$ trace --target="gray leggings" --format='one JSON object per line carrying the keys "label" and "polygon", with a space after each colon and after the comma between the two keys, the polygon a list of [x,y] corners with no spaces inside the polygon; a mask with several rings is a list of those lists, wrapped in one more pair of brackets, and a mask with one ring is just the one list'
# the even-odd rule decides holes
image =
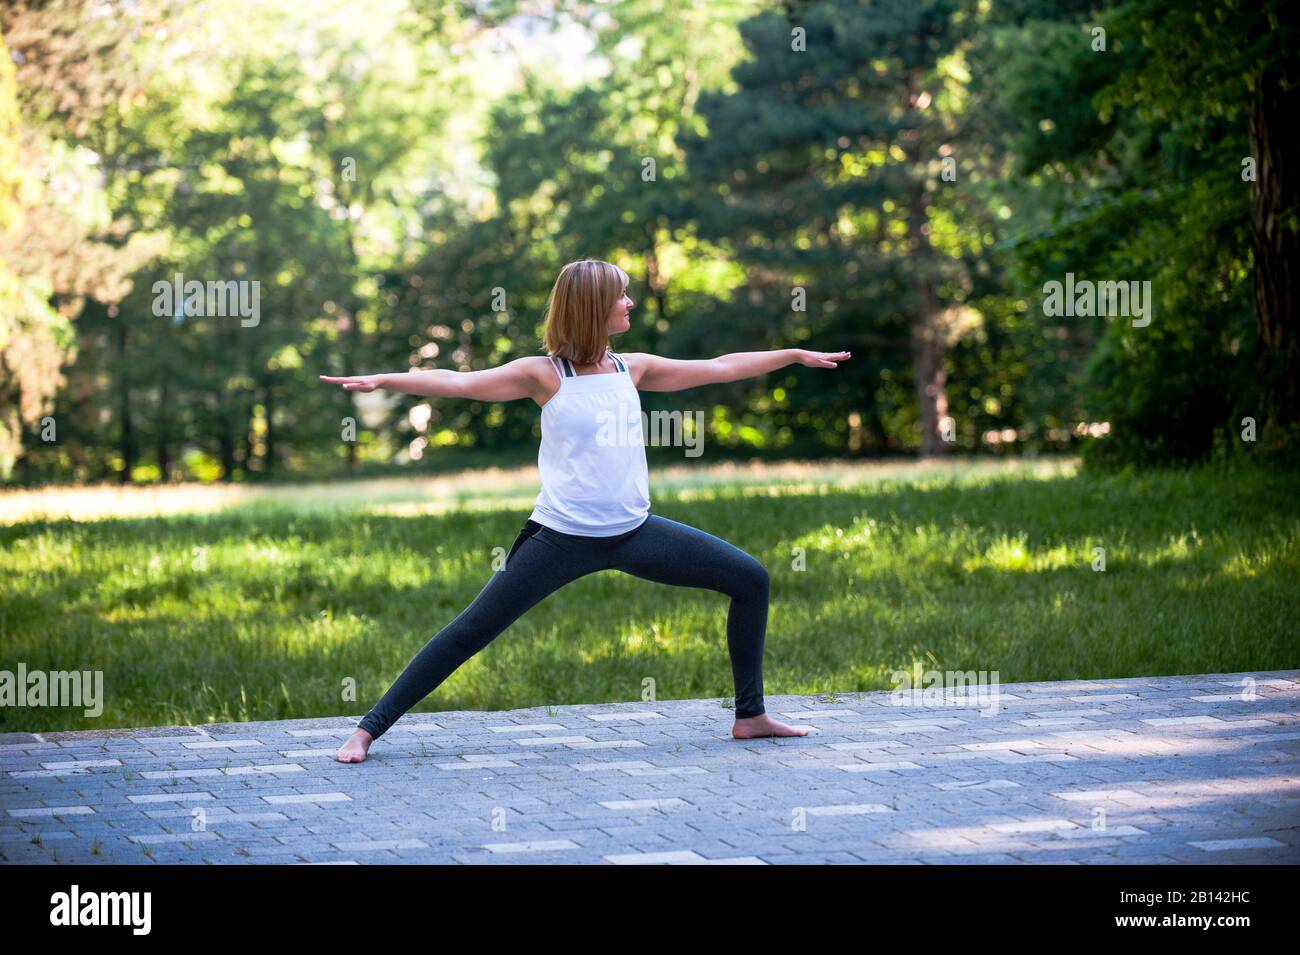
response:
{"label": "gray leggings", "polygon": [[735,718],[753,717],[765,713],[761,668],[768,612],[769,574],[761,563],[733,545],[696,528],[652,514],[635,530],[606,538],[565,534],[528,520],[513,545],[504,564],[463,611],[428,641],[358,726],[376,738],[535,604],[566,584],[593,572],[612,569],[659,583],[713,590],[731,596],[727,620],[727,638],[735,689]]}

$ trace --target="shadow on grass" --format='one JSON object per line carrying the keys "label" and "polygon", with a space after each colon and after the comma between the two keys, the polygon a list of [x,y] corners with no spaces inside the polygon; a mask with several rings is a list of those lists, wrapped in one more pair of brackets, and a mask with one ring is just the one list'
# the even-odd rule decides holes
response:
{"label": "shadow on grass", "polygon": [[[1300,478],[1265,473],[1230,477],[1161,472],[1104,478],[1002,476],[973,482],[887,481],[858,488],[757,493],[754,488],[712,489],[685,502],[666,495],[651,511],[730,541],[768,565],[774,583],[765,668],[768,693],[885,690],[885,674],[931,654],[951,669],[1000,669],[1004,681],[1222,672],[1295,666],[1300,656],[1285,623],[1300,597],[1294,554],[1300,508]],[[260,719],[364,711],[418,649],[471,602],[492,577],[492,549],[509,550],[528,510],[403,517],[372,514],[243,513],[17,525],[0,529],[11,567],[19,543],[75,534],[77,570],[49,568],[24,591],[4,586],[5,665],[22,656],[31,668],[95,667],[96,659],[127,670],[122,685],[141,695],[144,716],[151,683],[165,687],[163,713],[184,712],[198,681],[216,696],[248,697],[247,712]],[[601,571],[574,582],[533,607],[416,711],[465,706],[483,709],[635,698],[641,676],[656,666],[673,685],[673,698],[731,692],[725,637],[727,599],[710,591],[670,586]],[[1022,538],[1028,551],[1105,541],[1111,547],[1104,575],[1085,566],[1026,569],[960,566],[973,555],[943,542],[959,535],[986,548],[1002,538]],[[838,552],[869,521],[896,540],[933,527],[936,553],[888,564],[878,551],[864,564]],[[620,634],[667,620],[685,643],[678,653],[624,654]],[[1288,551],[1252,575],[1225,576],[1221,558],[1277,545]],[[247,546],[276,547],[290,556],[281,565],[225,568]],[[790,570],[792,543],[822,529],[830,545],[809,552],[811,574]],[[161,580],[114,582],[124,563],[141,565],[162,554]],[[1183,556],[1150,556],[1174,537],[1198,534]],[[338,680],[349,674],[358,680],[358,703],[338,705]],[[189,562],[194,547],[208,548],[211,570],[195,571]],[[322,615],[353,628],[347,632],[311,630]],[[374,559],[372,569],[340,570],[337,561]]]}

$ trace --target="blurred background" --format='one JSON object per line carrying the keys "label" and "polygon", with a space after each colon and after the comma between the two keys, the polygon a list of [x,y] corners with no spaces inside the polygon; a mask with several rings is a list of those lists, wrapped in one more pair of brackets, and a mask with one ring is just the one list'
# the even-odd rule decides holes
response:
{"label": "blurred background", "polygon": [[[712,458],[1074,453],[1140,464],[1174,464],[1294,446],[1296,431],[1296,176],[1284,88],[1297,74],[1297,27],[1271,2],[1013,0],[500,2],[229,0],[13,0],[0,13],[0,475],[7,483],[245,481],[428,470],[534,460],[540,422],[532,402],[486,404],[342,393],[316,376],[436,368],[479,369],[538,352],[545,299],[561,265],[576,258],[608,258],[633,276],[634,325],[613,347],[686,358],[790,346],[855,354],[832,375],[794,369],[678,396],[644,395],[645,407],[702,409]],[[258,322],[155,309],[155,283],[259,282]],[[1148,317],[1049,313],[1046,283],[1074,281],[1149,283]]]}

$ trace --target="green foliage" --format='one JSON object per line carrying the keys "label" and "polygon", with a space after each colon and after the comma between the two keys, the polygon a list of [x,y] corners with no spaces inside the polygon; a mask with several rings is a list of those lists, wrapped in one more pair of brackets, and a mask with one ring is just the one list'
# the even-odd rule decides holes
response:
{"label": "green foliage", "polygon": [[[1037,202],[1047,213],[1033,226],[1021,226],[1013,242],[1017,280],[1029,301],[1041,300],[1041,285],[1070,271],[1081,279],[1150,281],[1155,299],[1150,326],[1134,328],[1127,319],[1067,319],[1098,342],[1075,360],[1083,410],[1089,420],[1109,422],[1110,435],[1085,447],[1085,460],[1099,466],[1183,463],[1250,450],[1238,437],[1243,417],[1265,418],[1268,384],[1258,373],[1259,340],[1251,298],[1251,186],[1242,176],[1253,75],[1295,46],[1292,28],[1266,39],[1260,21],[1271,16],[1264,6],[1199,1],[1174,6],[1139,0],[1113,5],[1101,13],[1042,9],[1002,30],[998,47],[1006,53],[989,86],[1001,90],[998,109],[1017,132],[1012,141],[1017,173],[1032,176]],[[1107,50],[1090,49],[1088,27],[1099,24],[1107,30]]]}
{"label": "green foliage", "polygon": [[[8,255],[0,260],[0,479],[8,479],[21,450],[21,430],[33,422],[55,390],[58,381],[47,376],[61,363],[62,353],[54,334],[66,321],[49,305],[49,288],[41,290],[39,277],[16,274],[8,264]],[[0,248],[7,252],[25,217],[24,204],[30,194],[30,174],[19,162],[22,146],[15,71],[0,30]],[[35,364],[37,373],[24,372]]]}
{"label": "green foliage", "polygon": [[[21,0],[0,12],[11,53],[0,69],[0,475],[20,480],[275,480],[297,473],[431,465],[440,450],[510,456],[538,438],[537,409],[528,400],[495,405],[397,396],[366,411],[357,396],[320,386],[316,375],[430,368],[483,369],[538,350],[545,299],[560,266],[581,256],[615,260],[633,276],[634,327],[615,347],[685,358],[786,347],[855,351],[833,376],[794,368],[685,395],[645,394],[645,410],[701,408],[716,447],[731,455],[874,455],[914,451],[927,419],[944,407],[956,422],[956,450],[1038,453],[1078,445],[1081,424],[1107,422],[1107,437],[1084,441],[1089,463],[1174,463],[1244,453],[1240,422],[1253,417],[1285,444],[1293,315],[1261,315],[1256,258],[1262,227],[1288,250],[1298,212],[1279,185],[1252,225],[1251,186],[1240,175],[1259,98],[1296,58],[1297,31],[1276,0],[1113,0],[916,0],[695,4],[634,0],[555,11],[548,24],[582,27],[595,43],[589,62],[541,52],[509,30],[522,22],[515,0],[468,5],[429,0],[319,3],[142,0],[130,5]],[[1153,324],[1043,315],[1043,285],[1070,272],[1081,278],[1152,282]],[[255,329],[224,319],[154,315],[154,284],[180,274],[199,281],[258,280],[262,318]],[[58,441],[39,441],[35,422],[48,413],[58,422]],[[408,413],[427,402],[430,423],[419,432]],[[342,440],[345,419],[357,419],[357,441]],[[917,346],[929,329],[938,361]]]}

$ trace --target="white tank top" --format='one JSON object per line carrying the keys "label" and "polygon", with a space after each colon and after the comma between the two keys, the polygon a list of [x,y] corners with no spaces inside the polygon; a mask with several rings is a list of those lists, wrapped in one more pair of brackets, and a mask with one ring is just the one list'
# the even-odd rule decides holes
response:
{"label": "white tank top", "polygon": [[586,536],[613,536],[634,530],[648,518],[650,507],[648,473],[638,391],[622,358],[608,351],[616,366],[616,372],[577,375],[568,359],[548,357],[560,378],[560,389],[541,407],[541,440],[538,459],[541,487],[530,519],[562,533]]}

